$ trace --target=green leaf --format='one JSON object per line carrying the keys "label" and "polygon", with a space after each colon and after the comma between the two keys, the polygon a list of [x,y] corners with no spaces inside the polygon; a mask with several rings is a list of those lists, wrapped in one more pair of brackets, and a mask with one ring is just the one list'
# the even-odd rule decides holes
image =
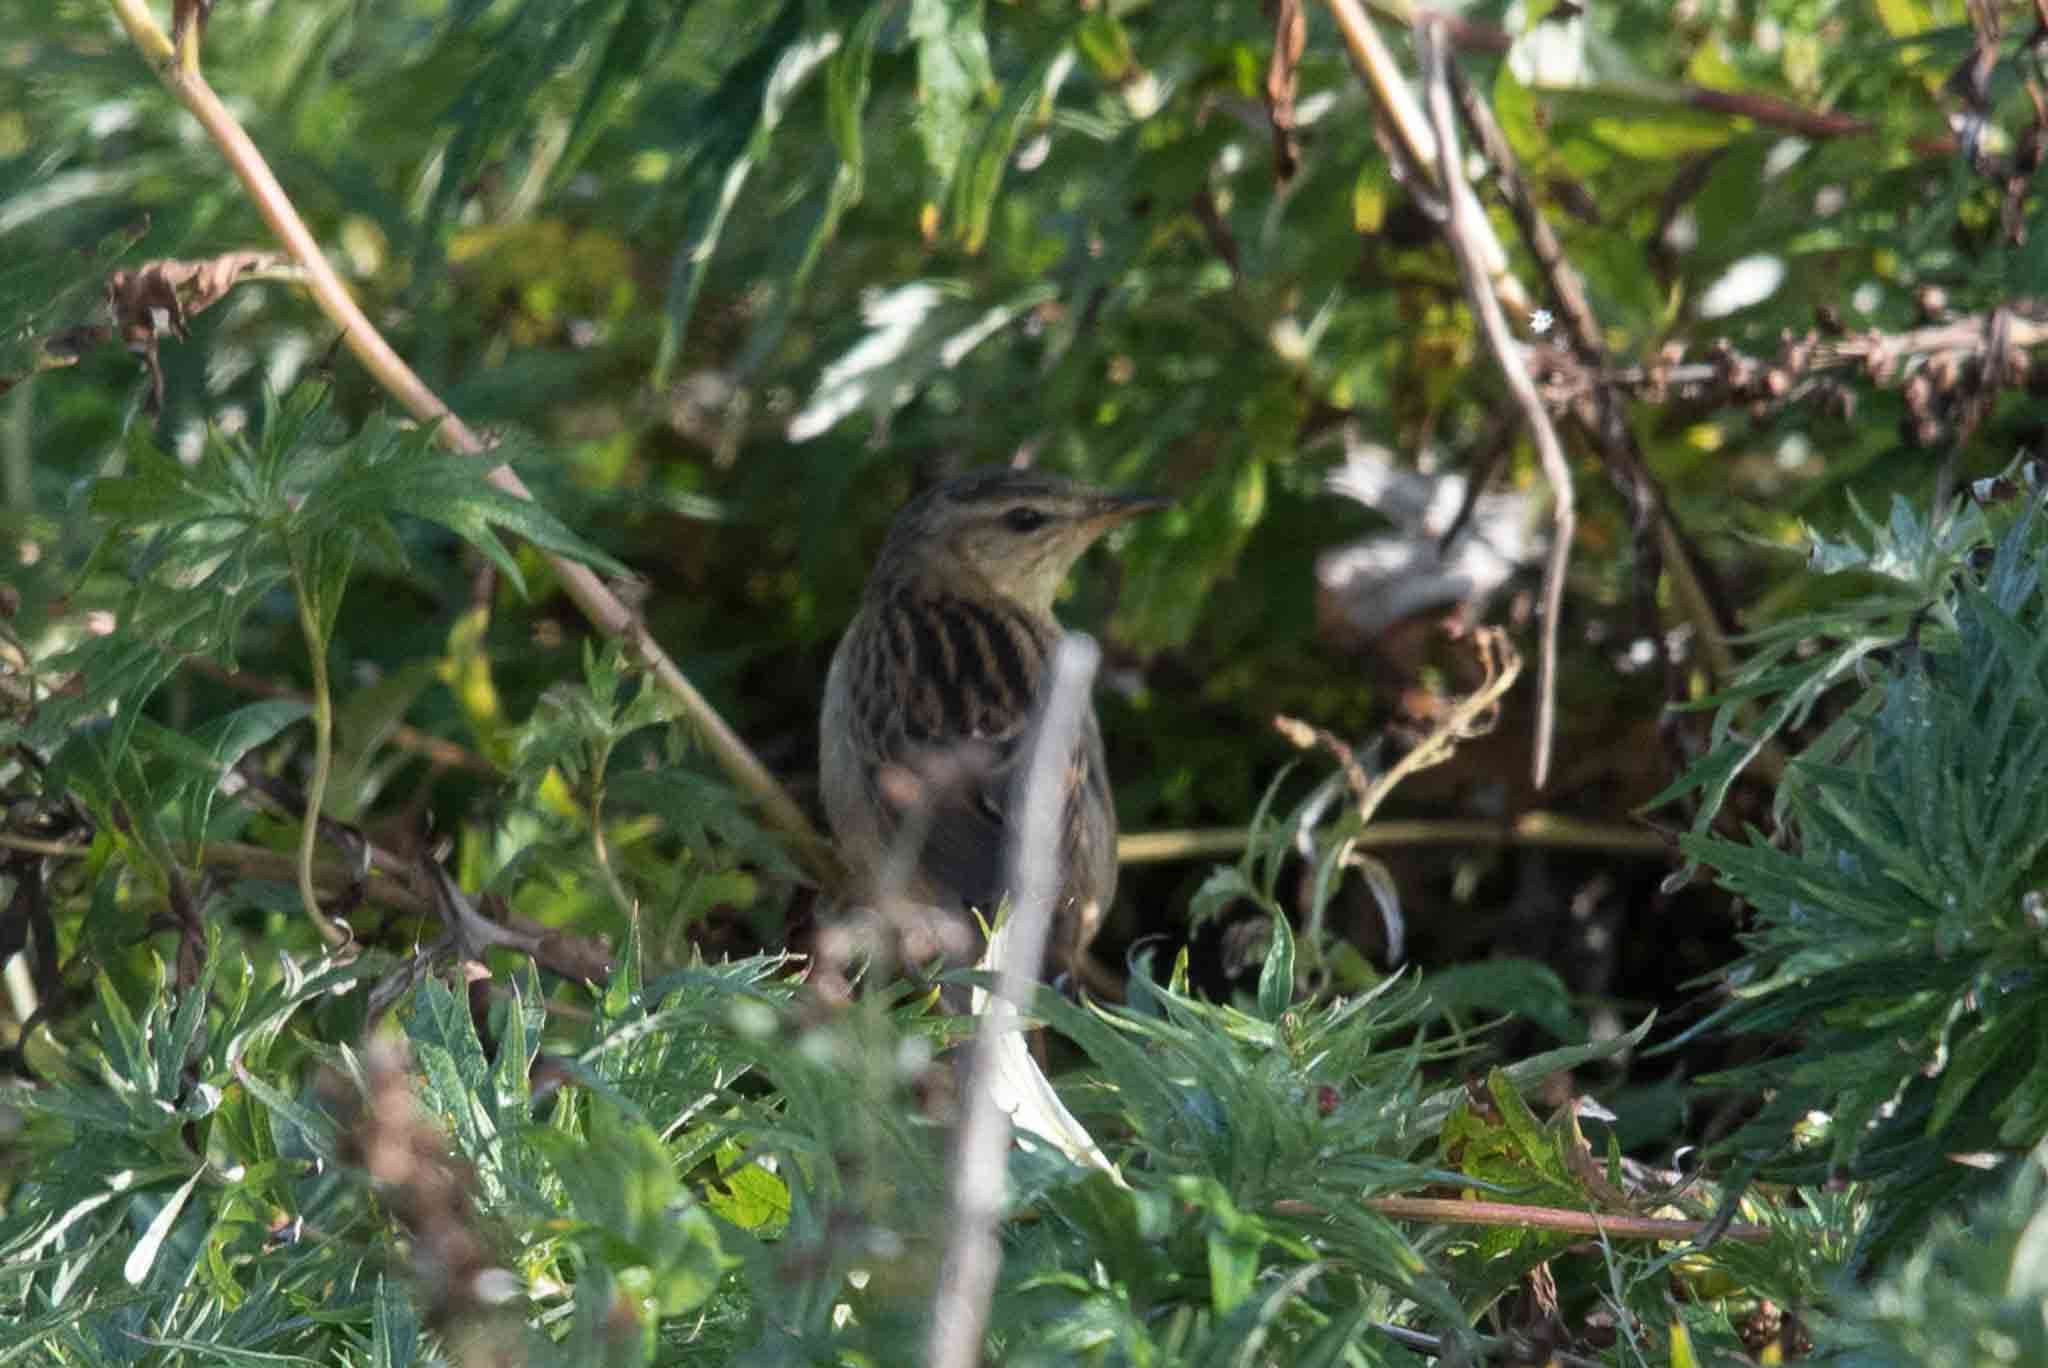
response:
{"label": "green leaf", "polygon": [[599,1108],[593,1115],[589,1133],[579,1144],[560,1132],[535,1131],[531,1137],[548,1157],[578,1221],[577,1238],[616,1268],[644,1269],[654,1298],[664,1316],[682,1315],[711,1297],[726,1270],[737,1262],[723,1252],[710,1213],[690,1198],[675,1177],[667,1151],[650,1128]]}
{"label": "green leaf", "polygon": [[917,54],[918,106],[914,121],[929,165],[941,183],[950,182],[964,150],[968,132],[970,111],[977,100],[993,92],[995,84],[980,0],[911,0],[908,29]]}
{"label": "green leaf", "polygon": [[606,794],[613,803],[657,813],[681,840],[699,864],[713,870],[724,868],[736,858],[751,860],[776,873],[795,878],[796,870],[781,842],[767,834],[749,815],[749,802],[725,782],[675,767],[651,771],[631,771],[611,776],[606,781]]}
{"label": "green leaf", "polygon": [[[470,1099],[483,1093],[492,1068],[480,1042],[466,1000],[458,998],[438,976],[427,976],[415,994],[404,1022],[407,1036],[416,1049],[448,1060],[454,1071],[430,1092],[430,1100],[443,1114],[458,1115],[468,1112]],[[429,1066],[430,1082],[437,1070]]]}
{"label": "green leaf", "polygon": [[1218,1315],[1227,1315],[1250,1298],[1257,1278],[1260,1255],[1267,1238],[1260,1220],[1239,1210],[1224,1190],[1212,1180],[1180,1179],[1173,1183],[1174,1192],[1183,1201],[1207,1214],[1205,1237],[1211,1309]]}
{"label": "green leaf", "polygon": [[1291,1004],[1295,987],[1295,959],[1293,930],[1284,916],[1272,916],[1270,920],[1271,936],[1259,979],[1257,992],[1259,1013],[1267,1021],[1277,1024]]}
{"label": "green leaf", "polygon": [[1048,111],[1073,64],[1071,55],[1061,50],[1048,56],[1027,79],[1014,84],[1002,107],[983,121],[951,180],[950,215],[953,234],[969,254],[979,253],[985,246],[997,197],[1007,168],[1024,130]]}
{"label": "green leaf", "polygon": [[718,1147],[719,1177],[706,1193],[706,1205],[720,1217],[745,1230],[770,1238],[780,1235],[787,1228],[790,1216],[790,1198],[788,1184],[757,1161],[743,1158],[739,1144],[727,1143]]}
{"label": "green leaf", "polygon": [[1572,1010],[1569,990],[1553,969],[1538,962],[1516,959],[1493,959],[1437,971],[1428,976],[1423,986],[1434,1007],[1455,1018],[1474,1010],[1531,1020],[1559,1039],[1572,1044],[1583,1041],[1587,1029]]}
{"label": "green leaf", "polygon": [[339,1154],[338,1133],[334,1122],[323,1114],[304,1107],[257,1075],[236,1065],[236,1076],[243,1086],[262,1103],[270,1117],[272,1132],[282,1140],[285,1126],[295,1129],[303,1140],[304,1147],[324,1159],[334,1160]]}
{"label": "green leaf", "polygon": [[160,1250],[204,1172],[203,1168],[195,1171],[174,1191],[153,1216],[123,1265],[123,1276],[130,1286],[139,1286],[148,1278]]}
{"label": "green leaf", "polygon": [[[1543,1052],[1505,1067],[1501,1071],[1515,1088],[1534,1086],[1550,1073],[1574,1069],[1639,1047],[1656,1018],[1649,1014],[1631,1031],[1602,1040]],[[1419,1102],[1409,1118],[1414,1133],[1421,1136],[1435,1136],[1453,1110],[1465,1103],[1465,1090],[1461,1087],[1437,1092]]]}
{"label": "green leaf", "polygon": [[1215,866],[1190,900],[1188,919],[1190,930],[1197,930],[1211,923],[1224,908],[1240,900],[1249,902],[1267,911],[1269,915],[1278,917],[1278,911],[1251,882],[1240,866]]}
{"label": "green leaf", "polygon": [[310,705],[294,700],[267,700],[244,706],[195,730],[191,738],[196,750],[205,756],[206,765],[187,787],[182,825],[186,842],[195,845],[204,840],[221,782],[248,752],[273,740],[281,732],[310,714]]}

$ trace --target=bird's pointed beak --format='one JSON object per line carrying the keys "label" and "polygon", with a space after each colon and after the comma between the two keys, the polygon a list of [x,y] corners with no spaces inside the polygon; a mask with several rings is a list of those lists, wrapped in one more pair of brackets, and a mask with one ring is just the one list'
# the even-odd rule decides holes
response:
{"label": "bird's pointed beak", "polygon": [[1089,520],[1105,528],[1119,525],[1136,517],[1170,507],[1174,502],[1171,498],[1137,492],[1119,491],[1102,493],[1096,509]]}

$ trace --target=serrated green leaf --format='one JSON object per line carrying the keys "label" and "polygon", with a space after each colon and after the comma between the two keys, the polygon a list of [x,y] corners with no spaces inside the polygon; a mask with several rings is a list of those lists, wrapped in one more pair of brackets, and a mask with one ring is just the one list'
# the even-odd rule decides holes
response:
{"label": "serrated green leaf", "polygon": [[466,1001],[457,997],[438,976],[424,978],[404,1019],[408,1039],[418,1048],[439,1050],[454,1068],[441,1091],[440,1105],[444,1111],[459,1112],[458,1100],[483,1091],[490,1074],[490,1065],[477,1034]]}
{"label": "serrated green leaf", "polygon": [[740,1146],[729,1143],[719,1148],[720,1175],[704,1196],[706,1204],[716,1214],[740,1228],[770,1239],[786,1231],[790,1215],[789,1186],[757,1160],[741,1160]]}

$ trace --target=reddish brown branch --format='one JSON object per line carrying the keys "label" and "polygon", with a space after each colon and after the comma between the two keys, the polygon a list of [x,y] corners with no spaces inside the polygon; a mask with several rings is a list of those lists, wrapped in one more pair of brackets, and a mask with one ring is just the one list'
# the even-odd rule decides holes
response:
{"label": "reddish brown branch", "polygon": [[[1424,1221],[1447,1224],[1531,1229],[1594,1237],[1680,1241],[1698,1239],[1713,1222],[1576,1211],[1499,1202],[1433,1198],[1387,1197],[1367,1200],[1367,1207],[1392,1219]],[[1721,1231],[1722,1238],[1750,1242],[1768,1239],[1769,1231],[1760,1225],[1738,1224]]]}

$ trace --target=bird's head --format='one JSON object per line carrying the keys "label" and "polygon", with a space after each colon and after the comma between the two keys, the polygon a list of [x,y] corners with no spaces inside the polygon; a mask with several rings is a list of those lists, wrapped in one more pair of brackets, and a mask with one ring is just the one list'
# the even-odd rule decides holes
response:
{"label": "bird's head", "polygon": [[1058,587],[1075,562],[1103,533],[1135,516],[1167,506],[1170,499],[1099,489],[1054,476],[1028,471],[1002,469],[964,475],[930,489],[906,506],[892,525],[877,564],[875,579],[885,582],[915,582],[945,586],[983,586],[1036,611],[1049,613]]}

